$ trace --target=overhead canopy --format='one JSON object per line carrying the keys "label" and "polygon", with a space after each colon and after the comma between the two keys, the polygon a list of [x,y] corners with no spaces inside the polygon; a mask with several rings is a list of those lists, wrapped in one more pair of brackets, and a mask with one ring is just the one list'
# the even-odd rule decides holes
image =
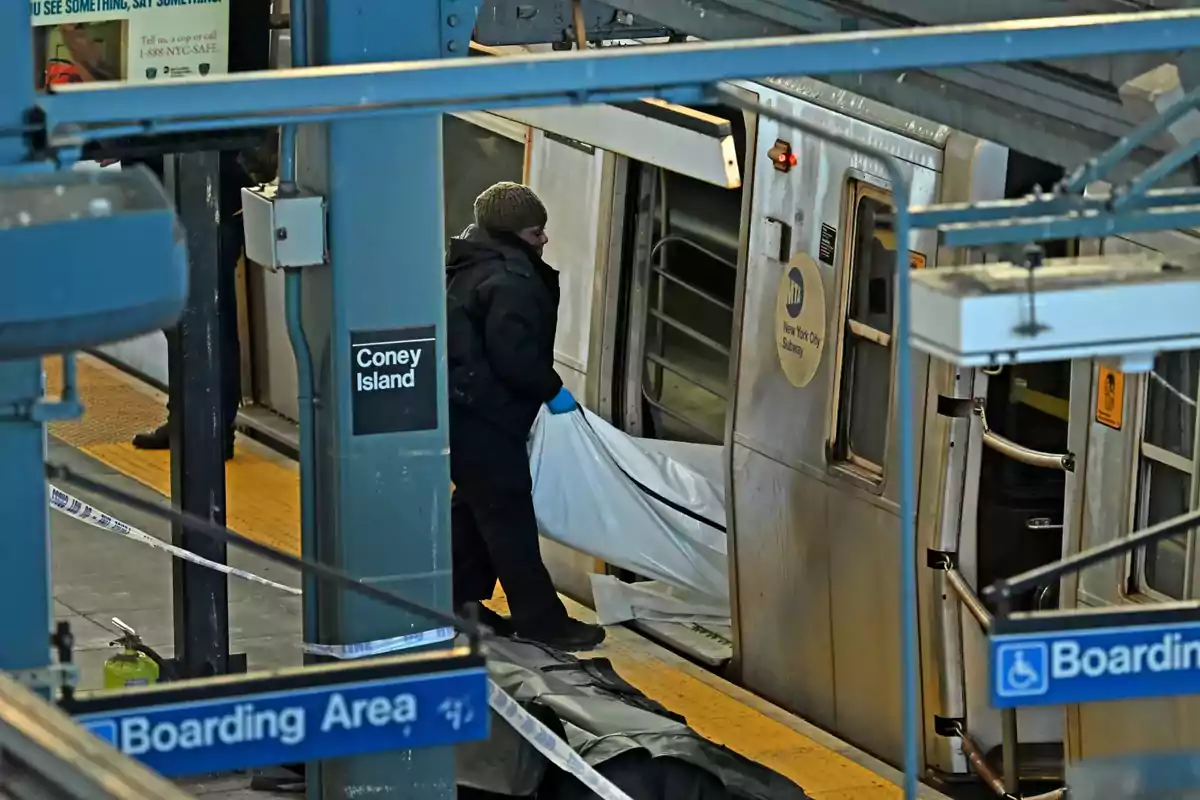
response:
{"label": "overhead canopy", "polygon": [[[816,75],[832,85],[1070,169],[1110,146],[1146,116],[1147,110],[1126,108],[1117,92],[1122,84],[1176,58],[1169,52],[1051,62],[1002,63],[961,69]],[[656,23],[673,32],[714,40],[924,26],[1177,8],[1192,5],[1191,0],[1058,0],[982,0],[966,3],[949,0],[798,0],[766,3],[755,0],[623,0],[610,6],[613,14],[631,14],[631,21]],[[562,40],[564,32],[557,29],[553,13],[492,17],[476,31],[488,44]],[[1173,145],[1167,138],[1134,153],[1122,174],[1151,162]],[[1187,81],[1191,63],[1177,61]],[[506,5],[507,0],[487,0],[484,7]],[[603,7],[597,0],[587,0],[585,7]]]}
{"label": "overhead canopy", "polygon": [[[728,120],[694,109],[655,100],[646,100],[618,105],[601,104],[582,106],[521,108],[487,112],[492,116],[532,127],[562,138],[621,155],[708,183],[731,189],[740,187],[742,180],[733,138],[733,127]],[[503,57],[500,51],[474,44],[471,48],[475,54]]]}

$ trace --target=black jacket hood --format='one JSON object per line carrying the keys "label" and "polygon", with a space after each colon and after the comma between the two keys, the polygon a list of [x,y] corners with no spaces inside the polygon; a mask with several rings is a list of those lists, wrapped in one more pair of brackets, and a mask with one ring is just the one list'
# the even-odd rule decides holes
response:
{"label": "black jacket hood", "polygon": [[458,271],[490,261],[497,260],[520,263],[527,263],[539,271],[546,270],[556,272],[544,262],[538,254],[515,236],[502,238],[492,236],[472,223],[462,233],[450,240],[446,262],[446,269],[448,276]]}

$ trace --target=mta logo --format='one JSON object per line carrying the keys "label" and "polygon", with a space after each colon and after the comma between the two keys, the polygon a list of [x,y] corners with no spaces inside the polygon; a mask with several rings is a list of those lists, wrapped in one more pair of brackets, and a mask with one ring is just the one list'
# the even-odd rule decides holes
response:
{"label": "mta logo", "polygon": [[799,269],[793,267],[788,274],[789,284],[785,308],[789,316],[794,319],[798,317],[802,311],[805,297],[803,276]]}
{"label": "mta logo", "polygon": [[1007,698],[1040,696],[1049,690],[1049,651],[1045,642],[1001,644],[997,648],[994,679],[996,683],[996,692],[998,696]]}

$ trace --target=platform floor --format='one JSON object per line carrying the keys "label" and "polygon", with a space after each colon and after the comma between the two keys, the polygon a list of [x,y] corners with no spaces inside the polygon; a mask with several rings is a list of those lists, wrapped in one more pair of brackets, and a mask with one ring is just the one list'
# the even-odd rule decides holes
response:
{"label": "platform floor", "polygon": [[[595,654],[607,656],[621,675],[647,695],[685,717],[699,733],[794,780],[815,800],[871,800],[901,797],[898,772],[798,718],[675,655],[626,628],[610,628],[608,642]],[[77,638],[83,689],[100,686],[103,661],[115,650],[108,645],[114,637],[109,620],[115,615],[139,630],[147,643],[169,655],[172,651],[171,559],[165,553],[51,512],[56,618],[70,620]],[[150,499],[170,494],[169,455],[134,450],[128,440],[163,421],[163,395],[112,366],[86,356],[80,358],[78,379],[86,412],[83,420],[52,425],[49,458]],[[229,525],[245,536],[294,552],[299,551],[298,474],[294,463],[254,442],[239,437],[235,458],[227,466]],[[232,651],[247,653],[251,670],[300,664],[300,601],[272,589],[233,578],[229,579]],[[163,521],[62,486],[66,491],[129,524],[161,538],[169,538],[169,527]],[[191,782],[188,789],[203,798],[268,798],[274,795],[249,791],[243,778]],[[245,553],[230,552],[230,564],[287,585],[300,585],[297,574]],[[48,395],[57,393],[58,365],[46,362]],[[573,612],[586,619],[592,612],[567,600]],[[946,796],[927,788],[921,796],[938,800]],[[504,601],[501,595],[493,603],[502,611]]]}

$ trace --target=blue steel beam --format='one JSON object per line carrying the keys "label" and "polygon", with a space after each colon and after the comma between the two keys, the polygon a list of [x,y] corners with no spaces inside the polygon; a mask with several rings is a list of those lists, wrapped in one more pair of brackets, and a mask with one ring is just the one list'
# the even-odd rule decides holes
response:
{"label": "blue steel beam", "polygon": [[630,92],[679,99],[673,92],[727,80],[785,74],[820,74],[960,66],[997,62],[1075,58],[1093,55],[1172,51],[1200,46],[1200,10],[1075,17],[741,41],[707,42],[506,57],[501,59],[455,59],[330,67],[186,79],[177,82],[110,87],[90,83],[60,87],[40,100],[51,133],[69,133],[97,125],[149,131],[159,123],[188,121],[198,130],[215,120],[250,119],[309,111],[328,114],[331,109],[360,113],[372,110],[443,111],[452,106],[511,107],[542,103],[569,104],[627,99]]}
{"label": "blue steel beam", "polygon": [[1200,221],[1200,204],[1149,210],[1130,210],[1091,212],[1085,215],[1048,218],[1020,218],[984,223],[940,226],[944,244],[949,247],[975,247],[1016,242],[1032,242],[1076,238],[1102,238],[1135,232],[1162,231],[1195,228]]}
{"label": "blue steel beam", "polygon": [[[50,660],[51,592],[47,492],[42,470],[45,457],[45,425],[32,415],[42,395],[43,380],[41,360],[33,359],[0,363],[0,505],[6,516],[5,531],[0,538],[0,607],[5,610],[4,632],[0,642],[0,671],[44,668]],[[0,35],[15,31],[0,49],[0,74],[6,75],[0,94],[0,167],[13,165],[25,160],[25,143],[20,136],[5,136],[3,130],[21,130],[35,98],[31,28],[28,2],[0,2]],[[19,268],[6,270],[4,281],[44,281],[38,271]],[[0,261],[11,254],[5,249]]]}
{"label": "blue steel beam", "polygon": [[[357,578],[443,612],[451,611],[448,441],[444,335],[445,293],[440,114],[426,113],[391,118],[349,119],[299,130],[296,153],[297,183],[327,198],[328,267],[304,267],[292,287],[305,340],[313,359],[312,439],[305,464],[303,512],[313,528],[304,544],[308,557],[342,568]],[[472,14],[469,1],[311,0],[307,37],[312,61],[336,71],[360,71],[359,62],[439,58],[454,40],[443,23],[454,13],[469,30]],[[374,797],[455,798],[454,748],[436,748],[413,752],[370,755],[323,763],[305,774],[310,798]],[[427,630],[430,622],[328,584],[305,581],[306,628],[322,644],[362,643]],[[364,388],[363,378],[398,377],[399,370],[383,367],[363,369],[355,355],[420,350],[412,386]],[[381,343],[364,350],[362,341]]]}
{"label": "blue steel beam", "polygon": [[[1119,194],[1087,197],[1079,195],[1056,193],[1040,198],[1027,197],[969,204],[943,204],[928,206],[914,206],[911,210],[913,227],[925,229],[972,223],[1010,221],[1071,214],[1101,213],[1107,211]],[[1200,205],[1200,189],[1193,187],[1180,187],[1146,192],[1132,197],[1123,210],[1128,211]]]}

